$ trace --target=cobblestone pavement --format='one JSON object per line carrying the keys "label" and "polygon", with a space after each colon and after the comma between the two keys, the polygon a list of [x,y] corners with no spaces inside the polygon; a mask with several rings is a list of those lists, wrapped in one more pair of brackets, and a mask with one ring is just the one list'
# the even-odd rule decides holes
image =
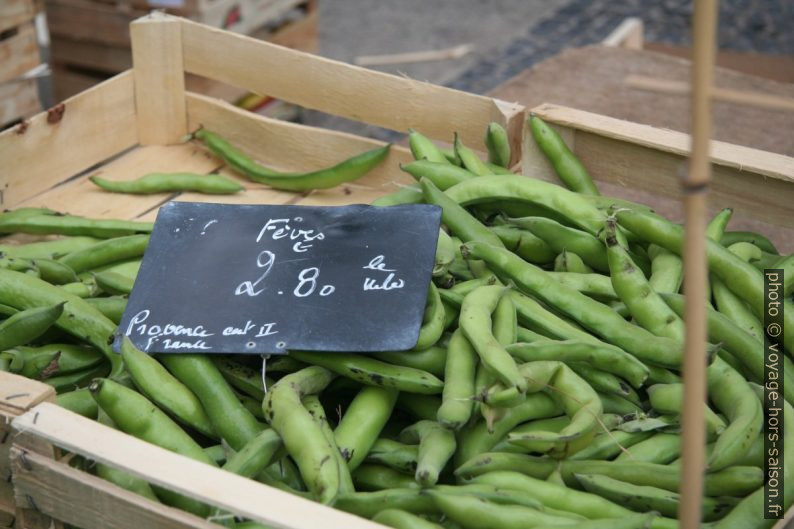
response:
{"label": "cobblestone pavement", "polygon": [[[406,38],[416,37],[423,47],[395,46],[393,27],[383,31],[381,40],[372,51],[362,51],[338,33],[321,30],[322,54],[349,61],[357,54],[387,53],[450,46],[471,41],[478,43],[478,51],[464,60],[384,69],[475,93],[485,93],[534,64],[558,53],[565,48],[582,46],[602,41],[625,17],[636,16],[644,21],[646,40],[677,45],[689,45],[691,41],[692,0],[571,0],[548,2],[512,0],[436,0],[432,2],[409,0],[377,2],[383,18],[389,24],[411,24],[411,17],[419,19],[426,29],[419,35],[410,26],[404,26]],[[721,0],[718,37],[721,49],[794,55],[794,0]],[[367,135],[385,140],[393,140],[401,136],[393,132],[308,111],[304,118],[307,123]],[[363,12],[364,21],[354,24],[355,16],[349,13],[341,34],[361,28],[361,41],[378,42],[375,25],[369,28],[367,11],[355,0],[325,0],[332,4],[325,9],[335,10],[351,3],[358,6],[355,12]],[[431,12],[431,22],[444,29],[438,30],[425,19],[422,10]]]}

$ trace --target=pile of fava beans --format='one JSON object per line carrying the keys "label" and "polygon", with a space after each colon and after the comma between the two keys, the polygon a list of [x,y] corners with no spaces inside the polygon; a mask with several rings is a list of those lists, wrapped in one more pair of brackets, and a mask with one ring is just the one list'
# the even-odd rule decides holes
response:
{"label": "pile of fava beans", "polygon": [[[541,527],[588,529],[676,528],[680,500],[683,325],[682,227],[655,214],[650,207],[600,195],[587,172],[555,132],[537,117],[530,117],[530,130],[563,186],[509,171],[511,155],[505,130],[493,122],[485,132],[486,162],[456,137],[452,150],[440,149],[415,130],[408,136],[415,160],[401,167],[418,181],[374,202],[377,206],[424,202],[442,207],[442,226],[418,344],[410,351],[346,354],[295,351],[269,359],[265,378],[257,356],[204,354],[146,355],[125,339],[119,355],[109,348],[149,239],[151,223],[84,218],[31,207],[0,213],[0,234],[40,234],[0,242],[0,369],[52,384],[62,407],[190,458],[396,528],[519,529]],[[784,256],[761,234],[727,230],[732,211],[725,208],[708,223],[708,320],[705,484],[702,505],[703,528],[744,529],[771,527],[775,520],[764,520],[764,410],[765,343],[774,344],[763,328],[764,268],[783,269],[785,350],[780,365],[785,433],[779,448],[785,455],[779,479],[794,477],[794,376],[793,256]],[[300,190],[350,182],[384,161],[388,146],[361,154],[325,170],[290,176],[264,168],[213,133],[202,130],[194,136],[240,174],[277,187]],[[94,461],[75,457],[73,464],[138,494],[230,527],[264,527]],[[202,188],[192,178],[149,177],[146,189]],[[794,501],[794,485],[778,501],[787,509]],[[240,190],[221,181],[210,188]],[[99,181],[124,193],[131,188]]]}

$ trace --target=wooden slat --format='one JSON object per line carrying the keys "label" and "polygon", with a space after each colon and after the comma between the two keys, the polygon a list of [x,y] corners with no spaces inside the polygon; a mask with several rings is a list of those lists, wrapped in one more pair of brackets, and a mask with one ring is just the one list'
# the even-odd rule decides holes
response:
{"label": "wooden slat", "polygon": [[9,454],[13,439],[10,426],[11,419],[23,413],[40,402],[48,401],[55,402],[55,390],[50,386],[30,379],[6,372],[0,371],[0,526],[3,520],[14,519],[16,511],[16,504],[14,500],[14,491],[10,480],[11,472],[9,462]]}
{"label": "wooden slat", "polygon": [[183,21],[183,35],[185,70],[190,72],[328,113],[403,132],[412,127],[435,139],[448,140],[453,130],[459,132],[464,142],[476,146],[481,144],[486,124],[492,120],[503,124],[518,138],[520,127],[522,107],[414,80],[378,72],[285,48],[239,35],[212,29],[189,21]]}
{"label": "wooden slat", "polygon": [[[588,132],[627,143],[682,156],[688,156],[690,137],[683,133],[649,126],[551,104],[545,104],[531,110],[545,120],[560,125]],[[794,158],[737,145],[717,141],[713,141],[711,151],[712,163],[746,172],[794,182]]]}
{"label": "wooden slat", "polygon": [[180,510],[166,506],[125,490],[105,480],[70,467],[66,464],[34,453],[30,453],[15,445],[11,451],[11,463],[17,501],[21,504],[28,504],[32,501],[36,508],[49,516],[85,529],[104,529],[110,527],[117,529],[217,529],[219,526]]}
{"label": "wooden slat", "polygon": [[[109,193],[100,189],[88,180],[89,174],[73,180],[24,202],[23,206],[45,206],[58,211],[99,218],[121,218],[132,219],[154,208],[173,196],[168,194],[144,195],[136,195]],[[151,172],[192,172],[204,174],[214,171],[219,165],[218,161],[193,144],[170,146],[145,146],[139,147],[90,172],[112,180],[130,180]]]}
{"label": "wooden slat", "polygon": [[0,203],[3,207],[11,207],[50,188],[57,183],[136,144],[137,140],[132,75],[128,71],[64,102],[63,113],[60,121],[48,123],[48,113],[44,112],[30,119],[24,133],[20,134],[18,128],[5,131],[0,136],[0,182],[3,186],[3,194]]}
{"label": "wooden slat", "polygon": [[[683,220],[678,174],[685,168],[687,147],[685,134],[648,127],[597,116],[597,122],[571,119],[559,120],[557,110],[547,113],[537,112],[556,129],[588,169],[604,193],[652,205],[658,212],[675,221]],[[771,235],[782,251],[794,251],[794,228],[790,221],[794,208],[794,182],[790,176],[794,170],[794,161],[781,176],[779,159],[792,160],[784,156],[715,142],[712,153],[722,153],[722,159],[714,160],[713,177],[708,209],[713,214],[726,206],[735,209],[730,229],[746,229]],[[559,183],[553,170],[535,144],[528,129],[525,133],[522,165],[524,174]],[[737,167],[738,161],[729,149],[734,147],[749,152],[741,169]],[[614,127],[613,121],[621,122],[621,127]],[[567,113],[580,113],[569,109],[563,109]],[[634,134],[632,142],[625,134]],[[638,127],[631,133],[626,130]],[[781,178],[768,177],[775,174]]]}
{"label": "wooden slat", "polygon": [[87,40],[117,46],[129,46],[130,41],[129,24],[135,18],[146,14],[146,10],[124,10],[115,5],[104,4],[88,0],[47,0],[47,16],[49,28],[51,35],[80,40]]}
{"label": "wooden slat", "polygon": [[185,84],[182,63],[181,25],[178,19],[166,16],[158,12],[152,14],[134,21],[130,26],[132,45],[133,68],[135,83],[135,97],[137,113],[137,125],[139,142],[143,145],[165,145],[179,143],[187,132],[185,101]]}
{"label": "wooden slat", "polygon": [[22,24],[19,28],[17,34],[0,42],[0,83],[16,78],[35,67],[41,62],[39,52],[35,29],[33,21]]}
{"label": "wooden slat", "polygon": [[3,32],[22,23],[33,19],[36,13],[40,10],[41,6],[39,0],[3,0],[0,4],[0,32]]}
{"label": "wooden slat", "polygon": [[0,84],[0,126],[4,125],[23,118],[27,118],[41,111],[41,106],[38,94],[38,89],[35,78],[27,80]]}
{"label": "wooden slat", "polygon": [[278,528],[289,529],[315,529],[319,527],[326,529],[383,529],[383,526],[215,468],[129,436],[51,404],[43,403],[13,421],[12,425],[15,430],[39,437],[67,450],[119,468],[148,481],[240,515]]}
{"label": "wooden slat", "polygon": [[[288,171],[309,171],[334,165],[349,157],[384,144],[377,141],[350,134],[296,124],[255,115],[223,102],[201,95],[189,93],[187,97],[189,127],[192,131],[201,125],[222,135],[235,145],[265,165]],[[318,203],[322,201],[332,204],[366,202],[377,196],[396,190],[395,183],[409,183],[413,180],[405,173],[399,170],[399,164],[411,161],[410,153],[404,147],[392,146],[390,153],[382,163],[360,180],[331,190],[319,191],[306,199],[296,199],[301,203]],[[352,190],[353,194],[347,194],[346,189]]]}

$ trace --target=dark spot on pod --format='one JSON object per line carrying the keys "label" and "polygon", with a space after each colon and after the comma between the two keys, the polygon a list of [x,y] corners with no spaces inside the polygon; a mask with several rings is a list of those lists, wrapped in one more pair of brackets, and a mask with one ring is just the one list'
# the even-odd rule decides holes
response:
{"label": "dark spot on pod", "polygon": [[620,383],[619,381],[619,386],[621,390],[622,391],[627,394],[630,392],[630,389],[628,385],[621,381]]}
{"label": "dark spot on pod", "polygon": [[675,320],[676,319],[674,315],[670,315],[666,318],[665,322],[668,324],[670,324],[674,322]]}
{"label": "dark spot on pod", "polygon": [[352,458],[354,453],[354,450],[349,450],[348,448],[344,448],[340,450],[342,456],[344,460],[349,462]]}
{"label": "dark spot on pod", "polygon": [[370,373],[372,374],[369,374],[370,379],[376,384],[378,385],[382,385],[384,381],[384,377],[381,375],[374,373]]}
{"label": "dark spot on pod", "polygon": [[363,372],[361,369],[353,367],[350,367],[349,369],[351,373],[359,374]]}
{"label": "dark spot on pod", "polygon": [[634,265],[630,263],[626,263],[623,267],[624,272],[629,273],[634,273],[636,269]]}
{"label": "dark spot on pod", "polygon": [[609,247],[615,246],[618,244],[617,239],[614,235],[610,235],[606,237],[606,242],[607,246],[611,246]]}

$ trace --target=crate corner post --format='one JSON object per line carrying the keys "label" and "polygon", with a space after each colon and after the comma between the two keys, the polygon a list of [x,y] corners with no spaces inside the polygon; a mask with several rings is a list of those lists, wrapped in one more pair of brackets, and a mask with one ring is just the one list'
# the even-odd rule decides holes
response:
{"label": "crate corner post", "polygon": [[156,11],[132,22],[130,26],[132,53],[137,128],[139,143],[143,145],[165,145],[181,143],[187,132],[187,118],[185,88],[185,77],[182,47],[182,19]]}
{"label": "crate corner post", "polygon": [[[38,529],[52,526],[50,518],[38,512],[29,505],[16,501],[14,488],[10,478],[12,474],[11,463],[11,447],[18,440],[12,434],[11,421],[40,403],[45,402],[55,402],[55,391],[51,386],[20,376],[5,372],[0,372],[0,431],[0,527],[15,527],[21,529]],[[50,445],[37,445],[30,450],[54,453],[54,448]],[[60,529],[61,525],[55,521],[55,529]]]}

